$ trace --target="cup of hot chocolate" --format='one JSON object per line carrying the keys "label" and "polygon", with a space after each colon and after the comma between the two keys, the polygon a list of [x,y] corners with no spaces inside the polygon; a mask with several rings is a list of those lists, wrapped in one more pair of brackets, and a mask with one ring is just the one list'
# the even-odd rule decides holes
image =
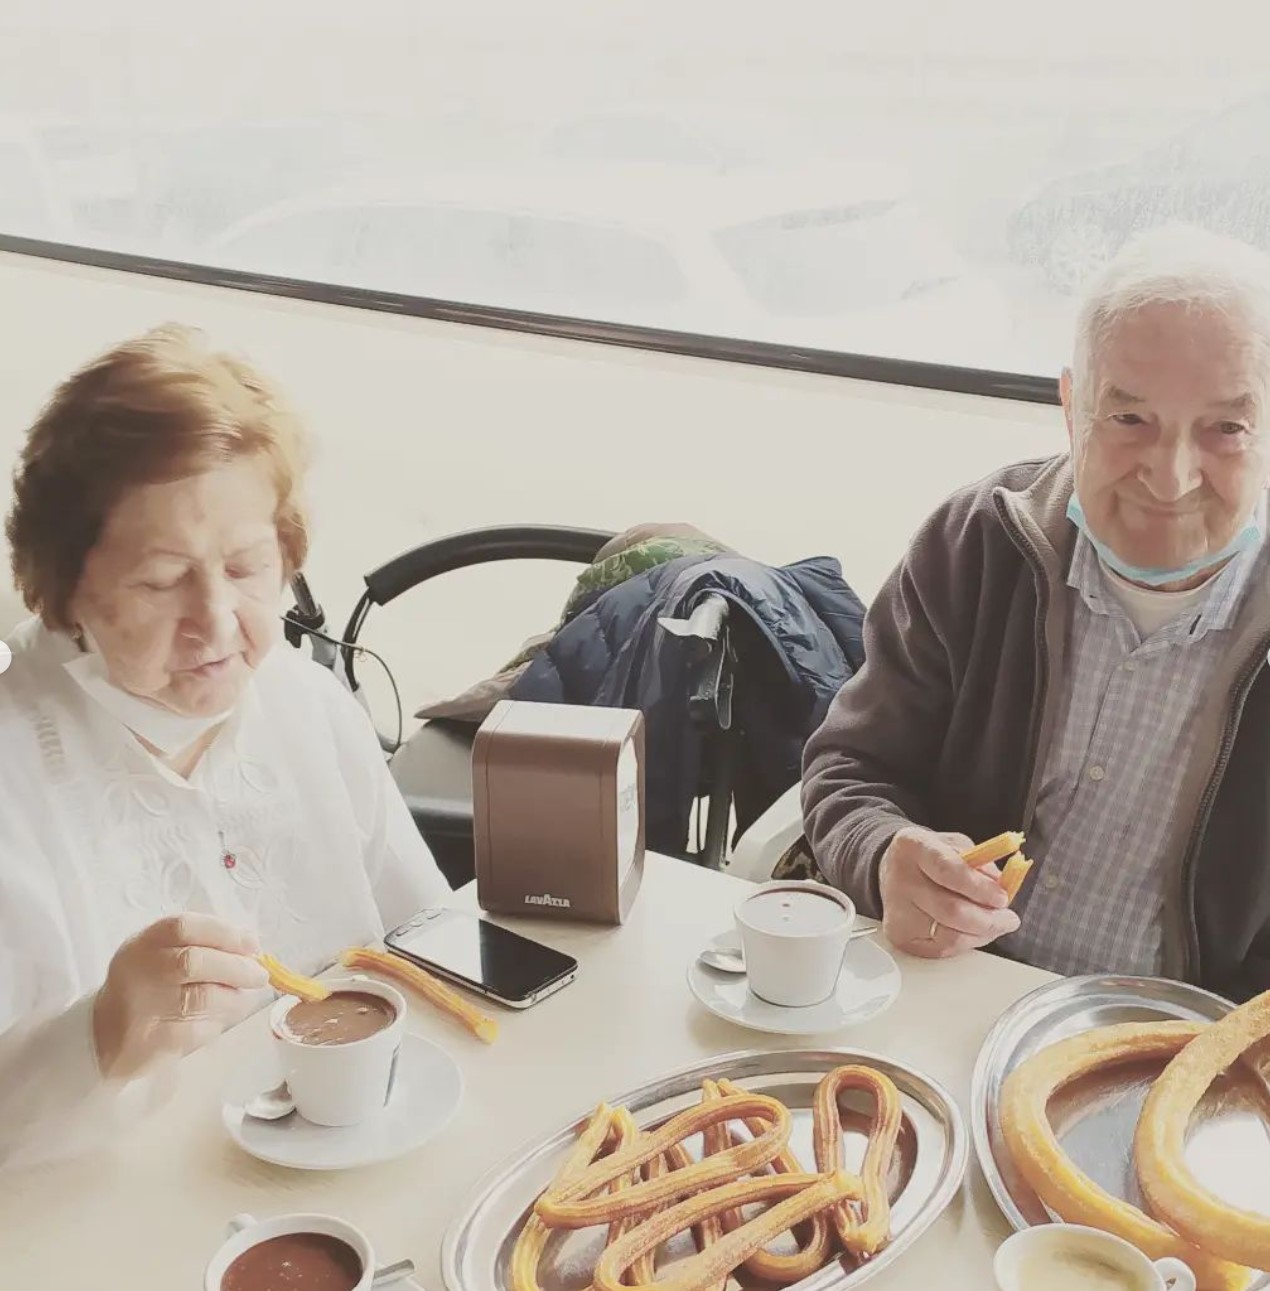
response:
{"label": "cup of hot chocolate", "polygon": [[742,946],[749,988],[758,997],[777,1006],[804,1007],[822,1003],[835,992],[856,915],[854,903],[844,893],[812,881],[778,881],[765,884],[739,902],[734,912]]}
{"label": "cup of hot chocolate", "polygon": [[316,1124],[335,1127],[358,1124],[384,1108],[392,1091],[404,1030],[406,1001],[392,986],[368,978],[356,977],[329,983],[332,994],[323,1001],[301,1001],[290,995],[274,1004],[269,1020],[285,1080],[299,1115]]}
{"label": "cup of hot chocolate", "polygon": [[204,1291],[272,1291],[283,1286],[296,1291],[369,1291],[374,1279],[375,1261],[370,1242],[360,1230],[343,1220],[319,1214],[292,1214],[259,1221],[248,1215],[239,1215],[230,1223],[227,1238],[205,1269]]}

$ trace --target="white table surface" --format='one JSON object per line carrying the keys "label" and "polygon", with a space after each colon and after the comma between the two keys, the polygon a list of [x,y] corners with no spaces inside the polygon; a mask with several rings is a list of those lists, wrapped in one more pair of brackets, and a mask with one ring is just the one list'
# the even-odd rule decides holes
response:
{"label": "white table surface", "polygon": [[[443,1235],[479,1178],[519,1145],[584,1114],[597,1102],[685,1064],[734,1050],[850,1045],[898,1059],[937,1079],[966,1109],[973,1063],[982,1039],[1000,1012],[1050,975],[982,954],[940,964],[900,957],[905,987],[890,1011],[872,1022],[820,1040],[766,1036],[719,1021],[694,1002],[685,983],[686,966],[707,938],[729,926],[742,881],[653,856],[629,924],[617,930],[536,919],[507,922],[579,958],[576,983],[523,1014],[498,1009],[503,1033],[489,1048],[421,1003],[412,1005],[409,1028],[445,1046],[463,1069],[465,1102],[445,1132],[417,1152],[387,1165],[319,1176],[260,1164],[230,1143],[220,1123],[221,1091],[237,1057],[266,1042],[262,1013],[184,1063],[177,1096],[108,1154],[0,1179],[0,1287],[43,1291],[201,1291],[203,1267],[230,1216],[246,1210],[259,1216],[305,1210],[339,1214],[366,1229],[383,1261],[412,1257],[426,1291],[442,1291],[440,1252]],[[898,1264],[869,1284],[879,1291],[983,1291],[991,1285],[991,1252],[1008,1233],[974,1164],[959,1198]],[[476,908],[471,886],[455,896],[456,905]]]}

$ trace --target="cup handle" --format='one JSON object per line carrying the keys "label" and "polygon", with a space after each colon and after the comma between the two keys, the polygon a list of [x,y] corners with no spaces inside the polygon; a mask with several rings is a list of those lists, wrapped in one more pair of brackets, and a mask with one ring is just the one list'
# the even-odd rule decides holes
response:
{"label": "cup handle", "polygon": [[1154,1262],[1154,1266],[1168,1291],[1196,1291],[1196,1279],[1188,1265],[1171,1257]]}
{"label": "cup handle", "polygon": [[246,1213],[237,1214],[227,1223],[226,1238],[230,1238],[252,1226],[257,1222],[254,1216]]}

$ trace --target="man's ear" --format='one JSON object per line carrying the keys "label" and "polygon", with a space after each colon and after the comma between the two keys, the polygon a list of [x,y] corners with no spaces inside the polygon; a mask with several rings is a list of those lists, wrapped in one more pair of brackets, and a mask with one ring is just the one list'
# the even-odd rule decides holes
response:
{"label": "man's ear", "polygon": [[1059,389],[1069,440],[1069,447],[1074,450],[1075,446],[1075,425],[1073,403],[1073,381],[1071,368],[1063,368],[1059,381]]}

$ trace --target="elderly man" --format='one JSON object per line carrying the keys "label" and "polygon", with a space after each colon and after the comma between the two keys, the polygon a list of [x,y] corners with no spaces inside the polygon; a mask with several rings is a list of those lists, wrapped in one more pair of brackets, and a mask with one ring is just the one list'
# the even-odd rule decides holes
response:
{"label": "elderly man", "polygon": [[[1060,380],[1071,453],[1012,466],[960,491],[930,518],[875,601],[865,624],[866,665],[842,690],[805,754],[803,800],[807,837],[821,872],[883,923],[893,944],[918,955],[944,957],[996,942],[1004,953],[1065,974],[1104,971],[1181,977],[1239,999],[1270,986],[1270,565],[1263,535],[1270,454],[1270,261],[1250,248],[1192,230],[1171,228],[1137,239],[1100,275],[1080,310],[1073,365]],[[1036,866],[1013,910],[989,873],[971,871],[958,855],[970,842],[1021,828]]]}

